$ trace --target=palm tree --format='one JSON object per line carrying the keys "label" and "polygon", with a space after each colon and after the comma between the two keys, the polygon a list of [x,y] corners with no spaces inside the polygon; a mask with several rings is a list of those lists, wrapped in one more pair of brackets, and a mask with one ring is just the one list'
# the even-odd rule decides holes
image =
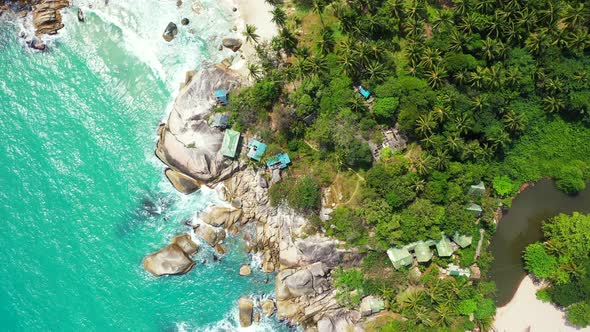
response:
{"label": "palm tree", "polygon": [[315,56],[309,59],[309,68],[311,73],[317,77],[321,77],[321,76],[329,71],[329,66],[325,58],[323,57]]}
{"label": "palm tree", "polygon": [[282,0],[265,0],[265,2],[273,6],[276,6],[281,4],[282,2]]}
{"label": "palm tree", "polygon": [[352,111],[358,113],[362,113],[366,112],[367,108],[365,101],[360,97],[356,95],[354,96],[353,96],[349,102],[349,106],[351,110]]}
{"label": "palm tree", "polygon": [[579,55],[583,54],[584,50],[590,46],[590,37],[586,28],[580,28],[575,31],[568,34],[566,38],[567,38],[567,46],[572,49],[574,49]]}
{"label": "palm tree", "polygon": [[294,51],[295,56],[300,58],[305,59],[309,58],[311,56],[311,52],[309,48],[306,46],[301,46],[303,47],[296,48]]}
{"label": "palm tree", "polygon": [[445,10],[440,11],[438,16],[433,20],[433,30],[436,32],[446,31],[452,27],[454,23],[453,18],[453,12],[450,10],[445,9]]}
{"label": "palm tree", "polygon": [[379,82],[384,80],[386,75],[386,69],[383,63],[375,60],[373,61],[372,61],[365,67],[365,71],[368,76],[369,79],[374,81]]}
{"label": "palm tree", "polygon": [[246,38],[246,42],[251,42],[258,43],[258,39],[261,37],[257,34],[256,33],[257,27],[253,25],[247,24],[246,25],[245,31],[242,32],[242,33]]}
{"label": "palm tree", "polygon": [[461,148],[463,143],[462,140],[459,135],[455,134],[447,136],[447,145],[450,151],[454,152],[458,152]]}
{"label": "palm tree", "polygon": [[431,163],[432,161],[430,155],[427,154],[423,152],[419,154],[419,155],[412,159],[411,163],[414,168],[419,175],[425,175],[429,173],[431,168]]}
{"label": "palm tree", "polygon": [[272,17],[271,21],[281,28],[285,27],[286,22],[287,18],[286,12],[280,7],[276,7],[269,13],[271,13],[273,17]]}
{"label": "palm tree", "polygon": [[421,63],[428,69],[431,69],[437,64],[441,61],[441,51],[436,48],[426,47],[424,50],[423,55],[423,59]]}
{"label": "palm tree", "polygon": [[450,50],[457,52],[461,52],[463,48],[464,38],[462,34],[461,34],[456,30],[452,30],[452,32],[450,38],[450,44],[449,46]]}
{"label": "palm tree", "polygon": [[549,44],[545,34],[544,34],[540,32],[534,32],[536,33],[531,33],[525,42],[525,48],[531,52],[533,54],[538,55],[544,52]]}
{"label": "palm tree", "polygon": [[297,39],[290,30],[284,28],[280,30],[279,36],[280,44],[287,54],[291,54],[294,49],[296,48],[297,44]]}
{"label": "palm tree", "polygon": [[321,32],[320,37],[317,41],[316,45],[318,50],[320,54],[325,55],[326,55],[332,51],[335,45],[334,35],[333,30],[329,27],[324,27]]}
{"label": "palm tree", "polygon": [[550,113],[557,113],[561,111],[565,108],[565,104],[564,103],[560,98],[551,96],[546,96],[548,97],[543,98],[543,105],[545,110]]}
{"label": "palm tree", "polygon": [[426,185],[426,181],[422,179],[417,178],[412,185],[412,188],[416,193],[417,194],[424,192]]}
{"label": "palm tree", "polygon": [[261,77],[262,72],[260,66],[256,64],[252,63],[251,63],[247,66],[249,73],[249,78],[256,81],[260,79]]}
{"label": "palm tree", "polygon": [[444,82],[444,80],[447,76],[447,73],[445,69],[441,66],[435,65],[431,70],[426,73],[426,76],[430,85],[434,88],[438,88],[442,86]]}
{"label": "palm tree", "polygon": [[320,20],[322,27],[325,27],[322,14],[325,7],[325,5],[323,1],[321,0],[313,0],[312,5],[312,11],[319,15]]}
{"label": "palm tree", "polygon": [[485,95],[476,95],[472,100],[472,109],[476,111],[484,111],[482,110],[488,106],[488,104],[487,99]]}
{"label": "palm tree", "polygon": [[502,121],[508,130],[513,133],[516,133],[524,131],[526,123],[526,117],[521,113],[517,113],[511,110],[504,114]]}
{"label": "palm tree", "polygon": [[464,71],[457,71],[459,72],[455,73],[454,78],[457,83],[457,84],[461,86],[465,84],[467,80],[467,73]]}
{"label": "palm tree", "polygon": [[416,121],[416,127],[415,129],[418,134],[422,137],[426,137],[431,135],[433,130],[437,125],[436,120],[435,122],[431,113],[429,113],[425,115],[421,115]]}
{"label": "palm tree", "polygon": [[436,169],[440,171],[442,171],[446,169],[447,168],[450,161],[450,156],[449,158],[448,152],[442,149],[437,149],[435,153],[435,157],[433,159],[433,164]]}
{"label": "palm tree", "polygon": [[505,148],[510,141],[510,137],[506,131],[498,129],[489,134],[488,140],[492,145],[493,148],[497,149],[501,149]]}
{"label": "palm tree", "polygon": [[482,42],[482,51],[484,55],[484,56],[488,61],[494,59],[496,54],[495,53],[495,48],[496,44],[495,40],[494,40],[489,37]]}
{"label": "palm tree", "polygon": [[563,20],[567,25],[571,29],[575,29],[582,24],[587,21],[588,14],[588,10],[583,3],[579,3],[575,8],[570,4],[568,4],[563,16]]}
{"label": "palm tree", "polygon": [[350,77],[355,77],[356,75],[356,71],[358,64],[352,54],[343,52],[338,58],[338,62],[341,67],[346,75]]}

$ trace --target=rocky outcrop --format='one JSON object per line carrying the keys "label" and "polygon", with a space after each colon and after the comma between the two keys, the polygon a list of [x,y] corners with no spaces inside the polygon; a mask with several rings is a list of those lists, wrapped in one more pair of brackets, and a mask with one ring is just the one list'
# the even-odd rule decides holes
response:
{"label": "rocky outcrop", "polygon": [[222,45],[227,48],[233,51],[233,52],[237,52],[241,47],[242,45],[242,41],[238,39],[234,38],[224,38],[222,41]]}
{"label": "rocky outcrop", "polygon": [[194,192],[200,188],[200,183],[196,180],[180,172],[179,172],[169,168],[165,170],[165,174],[168,179],[175,189],[184,194],[189,194]]}
{"label": "rocky outcrop", "polygon": [[163,34],[163,38],[168,42],[171,42],[178,33],[178,29],[176,24],[172,22],[170,22],[165,29]]}
{"label": "rocky outcrop", "polygon": [[322,262],[318,262],[299,269],[287,269],[282,271],[277,274],[275,287],[276,295],[278,300],[287,300],[293,298],[311,294],[319,294],[330,288],[330,284],[327,278],[329,268]]}
{"label": "rocky outcrop", "polygon": [[223,227],[227,229],[231,228],[240,218],[242,214],[242,210],[240,209],[224,207],[217,206],[214,207],[208,212],[200,215],[199,218],[206,223],[213,226],[219,227]]}
{"label": "rocky outcrop", "polygon": [[267,317],[271,317],[274,313],[276,309],[275,304],[275,302],[271,299],[266,299],[261,301],[261,307],[262,311]]}
{"label": "rocky outcrop", "polygon": [[198,223],[194,228],[196,234],[208,243],[211,247],[215,247],[219,245],[221,241],[225,239],[226,235],[226,231],[223,229],[218,227],[214,227],[205,223]]}
{"label": "rocky outcrop", "polygon": [[189,272],[195,264],[190,257],[192,255],[197,252],[198,248],[196,244],[191,239],[189,235],[186,234],[174,237],[171,244],[159,251],[145,258],[143,264],[145,270],[156,276],[183,274]]}
{"label": "rocky outcrop", "polygon": [[228,90],[239,86],[239,78],[230,72],[216,67],[200,71],[192,77],[186,86],[181,89],[166,124],[161,125],[159,129],[159,138],[155,152],[159,159],[175,171],[182,173],[203,184],[215,183],[227,179],[241,167],[240,161],[224,157],[220,152],[224,132],[209,126],[206,120],[211,111],[214,104],[213,93],[216,89],[224,88]]}
{"label": "rocky outcrop", "polygon": [[50,35],[57,34],[58,31],[64,27],[62,20],[61,10],[69,6],[69,0],[39,0],[33,7],[33,24],[34,24],[37,36],[46,35],[44,34]]}
{"label": "rocky outcrop", "polygon": [[253,311],[254,307],[254,303],[251,299],[242,297],[238,299],[239,315],[239,319],[241,327],[248,327],[252,325]]}

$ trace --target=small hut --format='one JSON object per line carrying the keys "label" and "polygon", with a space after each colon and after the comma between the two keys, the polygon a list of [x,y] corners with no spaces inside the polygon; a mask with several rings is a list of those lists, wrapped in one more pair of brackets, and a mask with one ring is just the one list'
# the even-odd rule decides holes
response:
{"label": "small hut", "polygon": [[407,266],[412,264],[413,259],[412,256],[407,249],[403,248],[391,248],[387,250],[387,254],[392,263],[394,267],[394,268],[398,269],[403,266]]}
{"label": "small hut", "polygon": [[224,133],[224,137],[222,142],[222,146],[220,151],[222,155],[231,158],[235,157],[240,138],[240,133],[231,129],[227,129]]}
{"label": "small hut", "polygon": [[454,264],[449,264],[448,268],[447,269],[447,273],[449,276],[453,276],[457,277],[460,276],[464,276],[468,278],[471,276],[471,272],[470,269],[464,269]]}
{"label": "small hut", "polygon": [[433,255],[432,251],[431,250],[427,244],[423,241],[419,241],[416,245],[414,249],[415,255],[418,262],[421,263],[427,262],[431,260]]}
{"label": "small hut", "polygon": [[453,235],[453,241],[462,248],[465,248],[472,244],[472,238],[471,236],[461,235],[457,232]]}
{"label": "small hut", "polygon": [[481,206],[477,204],[473,203],[466,207],[466,210],[473,213],[475,216],[480,217],[483,212],[483,210]]}
{"label": "small hut", "polygon": [[370,98],[371,94],[371,92],[367,90],[361,85],[360,87],[359,85],[359,91],[362,96],[366,99]]}
{"label": "small hut", "polygon": [[287,153],[280,153],[267,160],[266,164],[268,168],[273,169],[283,169],[287,167],[291,162],[290,158]]}
{"label": "small hut", "polygon": [[485,185],[483,181],[481,181],[477,184],[471,185],[468,191],[469,194],[471,195],[482,196],[485,192]]}
{"label": "small hut", "polygon": [[229,118],[227,115],[218,113],[212,117],[210,124],[211,126],[216,128],[223,129],[227,128],[229,122]]}
{"label": "small hut", "polygon": [[228,95],[227,91],[224,89],[219,89],[214,92],[214,96],[218,104],[225,106],[228,104],[228,99],[227,95]]}
{"label": "small hut", "polygon": [[267,148],[267,145],[255,139],[254,139],[249,143],[248,147],[249,147],[248,157],[257,161],[260,161],[265,152]]}
{"label": "small hut", "polygon": [[436,243],[436,247],[437,253],[439,257],[450,257],[453,253],[453,249],[451,241],[445,236],[443,235],[441,239],[441,240]]}

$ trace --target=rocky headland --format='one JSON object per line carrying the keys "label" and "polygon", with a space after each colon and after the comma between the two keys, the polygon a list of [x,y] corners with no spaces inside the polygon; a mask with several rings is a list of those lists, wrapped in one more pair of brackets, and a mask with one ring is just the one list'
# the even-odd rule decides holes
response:
{"label": "rocky headland", "polygon": [[[221,245],[227,234],[241,232],[248,242],[248,252],[261,256],[261,268],[264,273],[276,273],[275,284],[276,302],[265,300],[258,304],[241,298],[239,305],[241,323],[244,327],[252,323],[252,313],[276,313],[279,319],[300,325],[311,331],[340,331],[346,328],[361,328],[366,321],[371,319],[371,312],[363,314],[358,310],[352,310],[341,305],[337,300],[332,278],[332,271],[339,266],[347,268],[360,265],[363,255],[353,249],[347,249],[342,242],[327,237],[320,233],[307,234],[310,228],[306,217],[284,206],[272,207],[268,194],[270,176],[265,169],[247,166],[244,155],[231,159],[219,154],[224,132],[208,125],[208,120],[214,109],[213,92],[219,88],[234,89],[240,86],[240,78],[232,72],[219,67],[212,67],[189,76],[174,104],[167,123],[160,125],[156,154],[168,167],[165,174],[180,192],[188,193],[203,185],[213,188],[227,204],[223,206],[214,206],[201,213],[193,225],[196,235],[222,253]],[[179,179],[185,182],[179,186]],[[248,234],[248,229],[255,231]]]}

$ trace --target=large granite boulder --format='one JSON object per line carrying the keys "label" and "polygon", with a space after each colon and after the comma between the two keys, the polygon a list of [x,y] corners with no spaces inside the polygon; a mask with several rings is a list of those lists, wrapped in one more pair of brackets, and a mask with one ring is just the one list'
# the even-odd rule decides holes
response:
{"label": "large granite boulder", "polygon": [[196,234],[208,243],[212,247],[216,247],[219,243],[225,239],[226,235],[226,231],[223,229],[218,227],[214,227],[205,223],[198,223],[194,229]]}
{"label": "large granite boulder", "polygon": [[179,172],[169,168],[165,170],[165,174],[168,179],[175,189],[184,194],[190,194],[194,192],[200,188],[200,183],[196,180],[180,172]]}
{"label": "large granite boulder", "polygon": [[232,38],[224,38],[222,41],[222,45],[227,48],[232,50],[233,52],[237,52],[241,47],[242,46],[242,42],[240,39]]}
{"label": "large granite boulder", "polygon": [[189,235],[180,235],[173,238],[173,243],[157,252],[150,255],[144,259],[143,264],[145,270],[156,276],[183,274],[188,272],[193,268],[195,264],[189,256],[196,253],[198,249],[196,244],[191,240]]}
{"label": "large granite boulder", "polygon": [[164,34],[163,32],[163,37],[167,42],[171,42],[178,33],[178,29],[176,24],[172,22],[170,22],[165,29]]}
{"label": "large granite boulder", "polygon": [[299,269],[287,269],[282,271],[277,274],[275,288],[277,299],[284,300],[305,295],[316,294],[321,293],[330,288],[330,283],[327,278],[327,275],[330,269],[322,262],[318,262]]}
{"label": "large granite boulder", "polygon": [[229,90],[239,86],[239,77],[232,73],[217,67],[202,70],[193,76],[188,84],[180,91],[166,124],[162,125],[159,130],[159,139],[156,149],[156,156],[171,168],[188,176],[203,184],[219,182],[228,178],[241,167],[240,162],[223,156],[220,152],[224,133],[208,125],[207,119],[214,105],[213,92],[222,88]]}
{"label": "large granite boulder", "polygon": [[239,315],[239,319],[241,327],[248,327],[252,325],[252,319],[253,315],[254,303],[251,299],[242,297],[238,299]]}
{"label": "large granite boulder", "polygon": [[274,314],[275,310],[275,304],[273,300],[271,299],[266,299],[261,301],[261,308],[263,313],[268,317],[272,316]]}
{"label": "large granite boulder", "polygon": [[46,34],[50,35],[57,34],[58,31],[64,27],[62,20],[61,10],[69,6],[69,0],[39,0],[33,7],[33,23],[35,27],[36,35],[38,36]]}
{"label": "large granite boulder", "polygon": [[240,218],[242,214],[242,209],[229,208],[225,207],[215,206],[208,212],[199,216],[201,220],[210,225],[218,227],[231,228]]}

